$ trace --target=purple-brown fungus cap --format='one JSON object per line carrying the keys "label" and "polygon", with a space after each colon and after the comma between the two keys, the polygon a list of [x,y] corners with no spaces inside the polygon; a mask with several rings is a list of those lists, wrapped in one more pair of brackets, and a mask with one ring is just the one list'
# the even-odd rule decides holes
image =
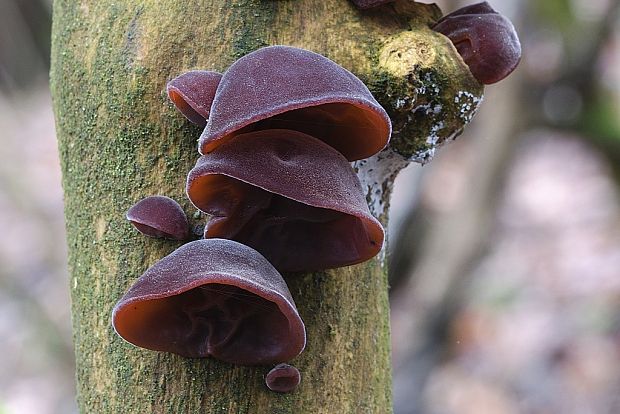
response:
{"label": "purple-brown fungus cap", "polygon": [[180,205],[174,200],[165,196],[157,195],[147,197],[134,204],[127,212],[126,217],[134,226],[139,231],[147,236],[161,238],[166,238],[174,240],[187,240],[189,237],[189,224],[186,216]]}
{"label": "purple-brown fungus cap", "polygon": [[500,81],[510,74],[517,66],[521,57],[521,45],[515,29],[511,22],[504,16],[498,13],[486,2],[483,2],[462,8],[441,18],[432,29],[447,36],[452,42],[476,79],[483,84],[490,84]]}
{"label": "purple-brown fungus cap", "polygon": [[204,127],[210,114],[211,106],[214,96],[222,75],[214,71],[195,70],[183,74],[171,80],[167,85],[167,92],[170,99],[181,113],[189,120],[195,124]]}
{"label": "purple-brown fungus cap", "polygon": [[201,154],[207,154],[231,137],[246,132],[269,129],[288,129],[300,131],[320,139],[335,148],[350,161],[369,157],[386,146],[391,132],[391,121],[384,109],[379,105],[363,82],[354,75],[329,59],[314,52],[287,46],[272,46],[257,50],[236,61],[223,75],[215,96],[209,121],[200,138],[199,147]]}
{"label": "purple-brown fungus cap", "polygon": [[187,243],[149,268],[135,283],[114,307],[112,321],[115,330],[125,340],[137,346],[153,350],[171,352],[188,357],[212,357],[235,364],[244,365],[272,364],[290,360],[301,352],[305,345],[305,329],[290,293],[282,277],[270,263],[255,250],[230,240],[208,239]]}
{"label": "purple-brown fungus cap", "polygon": [[273,391],[282,393],[286,393],[294,391],[301,381],[301,374],[297,368],[288,364],[283,363],[277,365],[269,371],[265,378],[265,381],[268,388]]}
{"label": "purple-brown fungus cap", "polygon": [[350,265],[368,260],[379,252],[383,244],[384,234],[380,223],[370,214],[362,188],[351,166],[341,154],[321,141],[298,131],[277,129],[252,132],[230,138],[215,150],[201,157],[187,178],[187,195],[197,208],[213,216],[205,227],[205,237],[229,238],[248,245],[259,251],[280,271],[309,271]]}

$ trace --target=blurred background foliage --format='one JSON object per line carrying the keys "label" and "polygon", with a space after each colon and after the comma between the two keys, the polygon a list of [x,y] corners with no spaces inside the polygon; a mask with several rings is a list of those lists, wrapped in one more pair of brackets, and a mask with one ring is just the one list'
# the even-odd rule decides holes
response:
{"label": "blurred background foliage", "polygon": [[5,94],[13,92],[31,89],[33,83],[40,82],[47,78],[47,73],[49,69],[50,48],[51,12],[52,4],[51,0],[1,0],[0,5],[0,73],[0,90]]}
{"label": "blurred background foliage", "polygon": [[[620,413],[620,207],[618,191],[620,176],[620,0],[493,0],[491,5],[514,20],[525,52],[520,67],[509,79],[487,87],[485,102],[470,128],[426,166],[411,165],[398,177],[392,203],[389,242],[394,368],[394,398],[396,414],[507,413]],[[50,414],[75,412],[70,319],[60,177],[48,85],[51,0],[0,0],[0,227],[0,414]],[[446,13],[474,1],[436,1]]]}

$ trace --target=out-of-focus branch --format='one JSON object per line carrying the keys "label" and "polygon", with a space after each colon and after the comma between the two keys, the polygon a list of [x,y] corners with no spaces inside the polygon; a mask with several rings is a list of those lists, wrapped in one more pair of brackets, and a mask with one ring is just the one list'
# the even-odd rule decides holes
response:
{"label": "out-of-focus branch", "polygon": [[[472,145],[468,165],[463,169],[460,190],[450,205],[428,206],[421,207],[432,212],[427,230],[421,232],[415,227],[420,220],[413,219],[408,223],[413,226],[402,232],[402,237],[395,243],[398,248],[408,250],[412,239],[423,240],[419,247],[419,260],[410,263],[410,277],[400,290],[393,295],[393,317],[395,396],[395,412],[399,414],[415,414],[425,412],[422,394],[426,380],[444,353],[446,335],[453,317],[463,303],[473,265],[485,250],[491,227],[494,207],[499,198],[508,164],[516,144],[518,125],[514,116],[518,103],[518,76],[513,75],[510,79],[490,91],[493,104],[484,106],[477,124],[475,141]],[[431,168],[451,168],[444,163],[458,162],[464,155],[452,153],[437,161]],[[425,192],[441,191],[431,183],[432,188]]]}
{"label": "out-of-focus branch", "polygon": [[[518,77],[518,72],[504,83],[488,90],[489,94],[499,96],[488,98],[477,121],[478,133],[475,155],[466,171],[466,190],[461,191],[459,201],[448,209],[422,203],[411,213],[399,238],[395,243],[397,248],[393,256],[392,271],[403,272],[406,278],[404,282],[392,279],[392,284],[396,289],[393,294],[393,322],[395,382],[395,412],[399,414],[426,413],[423,394],[426,381],[447,352],[447,341],[451,321],[463,303],[467,292],[472,268],[485,248],[492,217],[493,205],[497,202],[509,159],[521,126],[534,127],[549,127],[552,123],[537,106],[546,87]],[[585,53],[578,54],[554,82],[555,85],[569,85],[580,94],[586,108],[601,100],[597,62],[603,50],[607,45],[620,11],[620,2],[612,1],[602,22],[596,25]],[[607,140],[599,143],[603,146],[608,157],[620,159],[620,140]],[[446,168],[441,157],[430,168]],[[425,192],[441,191],[438,185]],[[576,125],[564,125],[567,129]],[[453,158],[462,158],[461,153]]]}
{"label": "out-of-focus branch", "polygon": [[3,0],[0,4],[0,52],[0,92],[10,92],[15,89],[24,89],[31,85],[34,80],[40,80],[47,77],[47,73],[49,69],[50,49],[51,8],[47,1],[41,0],[22,1],[18,0]]}
{"label": "out-of-focus branch", "polygon": [[532,105],[524,105],[522,116],[526,123],[533,126],[550,127],[561,129],[579,130],[581,134],[588,137],[603,150],[604,154],[612,160],[612,165],[617,166],[620,160],[620,141],[601,136],[601,131],[592,128],[588,118],[592,116],[592,111],[585,110],[578,118],[560,122],[552,120],[545,116],[545,112],[539,107],[538,102],[542,102],[544,94],[550,89],[559,87],[568,86],[581,98],[581,107],[585,109],[599,107],[599,103],[606,98],[602,93],[600,82],[600,66],[596,65],[608,44],[620,17],[620,1],[615,0],[610,2],[607,10],[602,15],[602,20],[596,23],[590,24],[589,30],[593,32],[587,39],[588,43],[579,45],[578,49],[569,47],[568,54],[572,57],[562,64],[562,71],[551,84],[541,84],[534,82],[529,82],[523,88],[529,92],[527,99],[532,101]]}

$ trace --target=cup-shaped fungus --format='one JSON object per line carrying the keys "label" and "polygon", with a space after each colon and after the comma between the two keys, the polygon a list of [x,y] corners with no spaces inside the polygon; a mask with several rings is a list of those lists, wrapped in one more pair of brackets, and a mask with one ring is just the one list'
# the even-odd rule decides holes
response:
{"label": "cup-shaped fungus", "polygon": [[182,208],[176,201],[166,196],[157,195],[147,197],[139,201],[130,208],[126,214],[126,218],[132,223],[137,230],[146,235],[151,237],[164,238],[175,240],[187,240],[189,237],[189,225],[188,220]]}
{"label": "cup-shaped fungus", "polygon": [[167,85],[167,92],[170,99],[181,113],[194,124],[204,127],[209,117],[211,106],[214,96],[222,75],[214,71],[195,70],[183,74],[171,80]]}
{"label": "cup-shaped fungus", "polygon": [[209,121],[200,138],[199,147],[201,154],[209,153],[226,140],[236,135],[252,131],[271,129],[289,129],[303,132],[322,140],[336,149],[351,161],[369,157],[384,148],[388,141],[391,131],[390,119],[384,109],[379,105],[363,82],[347,70],[325,57],[314,52],[287,46],[272,46],[257,50],[236,61],[223,75],[214,98]]}
{"label": "cup-shaped fungus", "polygon": [[515,29],[511,22],[504,16],[498,13],[486,2],[482,2],[459,9],[443,17],[433,26],[433,30],[442,33],[450,39],[476,79],[483,84],[490,84],[500,81],[510,74],[517,66],[521,57],[521,45]]}
{"label": "cup-shaped fungus", "polygon": [[235,240],[252,247],[260,252],[280,271],[307,271],[345,266],[365,261],[377,254],[382,247],[384,235],[382,226],[370,213],[360,184],[351,166],[341,154],[320,140],[300,132],[281,129],[272,129],[238,135],[227,140],[215,150],[201,157],[187,177],[187,195],[197,208],[213,216],[205,228],[205,238],[217,237]]}
{"label": "cup-shaped fungus", "polygon": [[272,265],[255,250],[234,241],[218,239],[208,239],[187,243],[149,268],[135,283],[114,307],[112,321],[116,332],[127,341],[142,348],[176,353],[188,357],[212,357],[235,364],[244,365],[272,364],[289,360],[299,354],[305,346],[305,329],[286,284],[282,277]]}
{"label": "cup-shaped fungus", "polygon": [[271,390],[277,392],[286,393],[291,392],[298,386],[301,381],[301,374],[297,368],[288,364],[283,363],[277,365],[269,371],[265,378],[266,385]]}

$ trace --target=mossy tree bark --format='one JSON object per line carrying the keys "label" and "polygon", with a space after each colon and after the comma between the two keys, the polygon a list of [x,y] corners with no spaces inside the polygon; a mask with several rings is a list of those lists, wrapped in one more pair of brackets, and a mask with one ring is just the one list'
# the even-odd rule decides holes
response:
{"label": "mossy tree bark", "polygon": [[189,413],[383,413],[391,411],[389,332],[386,272],[382,256],[360,265],[311,274],[287,275],[287,280],[307,327],[308,341],[306,351],[292,362],[302,371],[303,383],[294,394],[282,395],[269,392],[262,381],[267,368],[236,367],[210,359],[196,360],[134,348],[120,339],[110,327],[110,312],[115,302],[147,267],[176,248],[178,244],[141,237],[124,219],[124,213],[135,202],[146,195],[165,194],[179,200],[196,223],[203,220],[184,197],[185,176],[197,158],[196,139],[201,132],[183,119],[166,100],[165,82],[186,70],[199,68],[223,71],[236,59],[261,46],[281,43],[306,48],[327,56],[361,77],[392,116],[395,131],[390,148],[373,158],[356,164],[374,213],[386,224],[387,201],[393,177],[408,161],[429,159],[438,144],[455,137],[475,112],[482,90],[446,38],[431,31],[428,26],[440,16],[439,8],[403,0],[371,11],[360,12],[346,0],[212,1],[198,0],[55,0],[54,9],[52,68],[51,76],[65,194],[79,405],[83,413]]}

